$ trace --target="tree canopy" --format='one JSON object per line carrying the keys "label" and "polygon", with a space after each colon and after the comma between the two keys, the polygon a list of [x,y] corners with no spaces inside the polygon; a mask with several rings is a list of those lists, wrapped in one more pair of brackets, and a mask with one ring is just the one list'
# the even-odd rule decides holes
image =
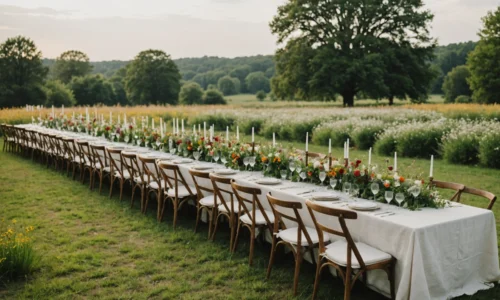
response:
{"label": "tree canopy", "polygon": [[56,59],[52,71],[54,78],[59,80],[64,83],[69,83],[73,77],[84,76],[88,74],[92,71],[92,65],[90,64],[88,56],[84,53],[80,51],[76,50],[70,50],[63,53]]}
{"label": "tree canopy", "polygon": [[480,40],[475,50],[471,53],[468,59],[468,64],[471,75],[469,79],[470,86],[473,93],[472,97],[475,102],[484,103],[500,103],[500,40],[500,6],[494,11],[489,12],[483,19],[483,27],[479,34]]}
{"label": "tree canopy", "polygon": [[56,80],[52,80],[47,82],[45,86],[47,96],[47,100],[45,104],[48,108],[52,105],[59,107],[63,106],[69,107],[75,105],[76,101],[74,96],[72,90],[65,85],[65,84],[60,81]]}
{"label": "tree canopy", "polygon": [[141,51],[130,64],[127,68],[127,72],[125,80],[128,99],[134,104],[177,104],[180,88],[180,82],[181,76],[177,67],[170,57],[164,52],[160,50],[150,50]]}
{"label": "tree canopy", "polygon": [[203,100],[203,90],[199,84],[195,82],[186,82],[182,87],[180,93],[180,104],[189,105],[197,104],[201,104]]}
{"label": "tree canopy", "polygon": [[233,78],[229,76],[224,76],[219,79],[217,84],[218,88],[225,96],[238,94],[240,91],[240,80],[237,78]]}
{"label": "tree canopy", "polygon": [[470,73],[467,66],[459,66],[454,68],[449,72],[445,78],[444,83],[442,89],[444,93],[445,98],[445,102],[453,103],[458,96],[471,96],[472,93],[470,89],[467,81],[470,77]]}
{"label": "tree canopy", "polygon": [[83,77],[74,77],[70,83],[70,87],[73,92],[76,101],[78,105],[92,105],[96,104],[113,105],[115,104],[115,100],[112,85],[101,75],[87,75]]}
{"label": "tree canopy", "polygon": [[264,72],[253,72],[249,74],[248,75],[245,80],[245,84],[248,92],[255,94],[256,93],[261,90],[265,92],[269,92],[270,90],[270,80],[265,76]]}
{"label": "tree canopy", "polygon": [[44,67],[42,63],[42,54],[31,39],[20,36],[7,39],[4,43],[0,45],[0,107],[4,107],[23,106],[27,104],[33,105],[45,103],[46,95],[43,87],[43,83],[48,72],[48,68]]}
{"label": "tree canopy", "polygon": [[[317,0],[294,1],[290,0],[278,8],[278,12],[270,24],[271,30],[277,37],[278,44],[286,42],[286,46],[277,52],[286,58],[286,52],[299,50],[308,54],[305,65],[299,69],[306,72],[305,76],[290,76],[301,79],[296,83],[306,82],[307,88],[303,93],[313,90],[322,95],[338,93],[343,97],[344,105],[353,106],[355,94],[364,93],[374,98],[389,97],[395,88],[389,85],[392,80],[386,80],[390,67],[385,59],[387,49],[413,49],[399,52],[407,58],[423,61],[432,55],[434,42],[429,35],[428,27],[433,18],[432,14],[423,8],[422,0],[389,0],[385,1],[373,0],[341,0],[337,1]],[[285,85],[295,85],[288,74],[290,62],[282,61],[277,63],[277,76],[285,81]],[[414,74],[419,75],[425,71],[404,69],[398,76],[411,78]],[[412,68],[430,68],[427,64],[420,65],[412,64]],[[411,96],[410,90],[404,90],[404,95]],[[275,82],[272,86],[279,86],[280,82]]]}

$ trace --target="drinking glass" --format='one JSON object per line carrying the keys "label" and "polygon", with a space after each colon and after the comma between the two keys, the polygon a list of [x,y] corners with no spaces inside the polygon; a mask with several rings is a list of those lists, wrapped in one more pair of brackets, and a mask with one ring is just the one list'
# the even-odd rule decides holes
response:
{"label": "drinking glass", "polygon": [[217,163],[220,157],[220,155],[218,151],[214,151],[213,159],[215,160],[215,163]]}
{"label": "drinking glass", "polygon": [[256,158],[257,157],[253,156],[249,158],[249,163],[252,168],[252,171],[254,171],[254,167],[256,163]]}
{"label": "drinking glass", "polygon": [[322,186],[324,183],[325,178],[326,180],[326,173],[323,171],[322,170],[319,174],[319,179],[320,179]]}
{"label": "drinking glass", "polygon": [[287,177],[287,170],[281,170],[280,173],[282,179],[285,180]]}
{"label": "drinking glass", "polygon": [[198,151],[194,151],[193,153],[193,157],[194,157],[196,161],[198,161],[200,157],[200,152]]}
{"label": "drinking glass", "polygon": [[183,155],[186,159],[187,158],[189,154],[190,153],[186,150],[183,151]]}
{"label": "drinking glass", "polygon": [[330,185],[334,191],[335,189],[335,188],[337,184],[338,181],[336,180],[338,179],[330,178]]}
{"label": "drinking glass", "polygon": [[160,139],[157,139],[156,142],[157,149],[159,149],[161,144],[161,143]]}
{"label": "drinking glass", "polygon": [[141,140],[139,139],[138,138],[136,142],[138,147],[139,146],[141,145]]}
{"label": "drinking glass", "polygon": [[355,198],[358,197],[359,193],[359,186],[356,184],[351,184],[351,192],[350,190],[351,197]]}
{"label": "drinking glass", "polygon": [[305,172],[300,172],[299,175],[303,182],[305,180],[307,176]]}
{"label": "drinking glass", "polygon": [[292,176],[296,168],[296,164],[293,160],[289,162],[289,168],[291,172]]}
{"label": "drinking glass", "polygon": [[245,157],[243,160],[243,163],[245,167],[245,170],[248,170],[248,166],[250,161],[249,157]]}
{"label": "drinking glass", "polygon": [[175,147],[171,147],[173,148],[170,148],[169,152],[170,150],[170,154],[175,155],[177,149]]}
{"label": "drinking glass", "polygon": [[373,194],[374,198],[374,200],[376,200],[376,196],[379,192],[380,191],[380,187],[378,183],[372,183],[370,186],[370,188]]}
{"label": "drinking glass", "polygon": [[225,167],[227,162],[227,157],[224,155],[222,155],[220,159],[221,159],[221,163],[222,162]]}
{"label": "drinking glass", "polygon": [[386,191],[384,197],[385,195],[385,200],[386,200],[389,205],[390,203],[394,197],[394,192],[392,191]]}
{"label": "drinking glass", "polygon": [[397,193],[395,197],[396,201],[397,201],[400,208],[401,208],[401,204],[404,202],[405,198],[405,197],[404,193]]}
{"label": "drinking glass", "polygon": [[349,194],[351,187],[351,183],[347,182],[346,181],[343,185],[343,192],[348,195],[349,195]]}
{"label": "drinking glass", "polygon": [[129,135],[125,135],[124,139],[125,143],[127,143],[128,145],[128,143],[130,139],[129,140]]}
{"label": "drinking glass", "polygon": [[411,193],[415,199],[418,197],[421,192],[421,187],[416,185],[411,188]]}

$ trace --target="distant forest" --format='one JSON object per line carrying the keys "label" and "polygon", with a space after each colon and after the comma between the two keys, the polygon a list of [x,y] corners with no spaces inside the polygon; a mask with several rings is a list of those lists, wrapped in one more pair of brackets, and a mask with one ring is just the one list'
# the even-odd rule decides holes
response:
{"label": "distant forest", "polygon": [[[275,75],[275,64],[273,59],[273,55],[258,55],[256,56],[229,58],[214,57],[188,58],[176,59],[174,61],[178,67],[184,81],[195,81],[204,89],[208,88],[212,85],[217,85],[220,78],[228,75],[233,78],[238,78],[241,83],[239,93],[247,93],[252,92],[245,83],[247,76],[251,73],[258,72],[270,80]],[[465,42],[436,47],[435,58],[432,64],[439,75],[432,86],[431,93],[436,94],[443,94],[442,87],[445,77],[453,68],[466,64],[467,56],[476,47],[476,42]],[[127,65],[129,61],[112,60],[110,61],[90,62],[93,67],[92,73],[97,74],[102,74],[107,78],[113,77],[119,70]],[[55,59],[44,59],[44,64],[49,67],[54,63]],[[265,89],[269,92],[270,87]]]}

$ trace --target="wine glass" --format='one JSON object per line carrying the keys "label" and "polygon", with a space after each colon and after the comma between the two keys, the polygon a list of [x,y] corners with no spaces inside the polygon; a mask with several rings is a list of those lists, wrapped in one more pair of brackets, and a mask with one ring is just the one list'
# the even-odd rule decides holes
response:
{"label": "wine glass", "polygon": [[220,157],[221,161],[226,168],[227,159],[228,158],[224,155],[223,155]]}
{"label": "wine glass", "polygon": [[287,177],[287,170],[281,170],[280,173],[282,179],[285,180]]}
{"label": "wine glass", "polygon": [[187,158],[189,154],[190,153],[186,150],[183,151],[183,155],[186,159]]}
{"label": "wine glass", "polygon": [[200,152],[198,151],[194,151],[193,153],[193,157],[194,157],[196,161],[198,161],[200,157]]}
{"label": "wine glass", "polygon": [[386,200],[389,205],[390,203],[394,197],[394,192],[392,191],[386,191],[384,197],[385,195],[385,200]]}
{"label": "wine glass", "polygon": [[343,191],[346,195],[350,195],[349,194],[351,187],[351,183],[347,182],[346,181],[343,185]]}
{"label": "wine glass", "polygon": [[324,183],[325,178],[326,180],[326,173],[323,171],[322,170],[319,174],[319,178],[321,182],[321,185],[325,184]]}
{"label": "wine glass", "polygon": [[396,201],[397,201],[400,208],[401,208],[401,204],[404,202],[405,198],[405,197],[404,193],[397,193],[395,197]]}
{"label": "wine glass", "polygon": [[356,184],[351,184],[351,189],[350,193],[352,198],[358,197],[359,193],[359,186]]}
{"label": "wine glass", "polygon": [[410,189],[412,191],[410,191],[414,198],[416,199],[419,195],[421,192],[421,187],[416,185],[414,186]]}
{"label": "wine glass", "polygon": [[175,147],[171,147],[169,150],[170,154],[175,155],[175,154],[177,150]]}
{"label": "wine glass", "polygon": [[376,196],[379,192],[380,191],[380,187],[378,183],[372,183],[370,186],[370,188],[374,196],[374,200],[376,200]]}
{"label": "wine glass", "polygon": [[338,179],[330,178],[330,185],[333,190],[335,190],[335,188],[337,184],[338,181],[336,180]]}
{"label": "wine glass", "polygon": [[124,139],[125,143],[129,144],[128,143],[130,139],[129,136],[130,135],[125,135]]}
{"label": "wine glass", "polygon": [[291,172],[292,176],[296,168],[296,164],[293,160],[289,162],[289,168]]}
{"label": "wine glass", "polygon": [[254,167],[256,163],[256,158],[257,157],[253,156],[249,158],[249,164],[251,167],[253,172],[254,168]]}
{"label": "wine glass", "polygon": [[161,142],[159,138],[156,140],[156,145],[158,150],[159,149],[161,144]]}
{"label": "wine glass", "polygon": [[214,158],[215,163],[217,163],[220,157],[220,155],[218,151],[214,151],[213,160]]}
{"label": "wine glass", "polygon": [[245,157],[243,160],[243,163],[245,167],[245,170],[248,170],[248,166],[250,161],[249,157]]}
{"label": "wine glass", "polygon": [[305,172],[300,172],[299,175],[303,182],[305,180],[307,176]]}

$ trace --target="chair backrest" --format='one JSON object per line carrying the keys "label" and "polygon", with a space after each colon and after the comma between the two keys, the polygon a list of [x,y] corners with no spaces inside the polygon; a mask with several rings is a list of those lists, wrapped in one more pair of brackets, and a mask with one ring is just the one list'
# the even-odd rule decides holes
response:
{"label": "chair backrest", "polygon": [[60,150],[57,146],[56,136],[53,134],[47,134],[46,136],[46,140],[50,150],[51,150],[53,154],[59,154]]}
{"label": "chair backrest", "polygon": [[94,164],[95,164],[99,163],[101,167],[101,171],[104,167],[109,167],[108,163],[105,146],[101,145],[96,145],[90,144],[91,154],[93,158]]}
{"label": "chair backrest", "polygon": [[[353,252],[360,266],[364,269],[366,266],[348,229],[345,220],[348,219],[353,220],[357,219],[357,214],[356,212],[322,206],[315,203],[309,200],[306,200],[307,207],[317,231],[319,238],[319,252],[321,256],[325,251],[325,245],[323,233],[324,232],[342,237],[344,237],[347,243],[347,268],[350,268],[352,264],[352,254]],[[318,221],[315,215],[315,213],[323,214],[324,215],[337,218],[341,228],[341,232],[335,229]]]}
{"label": "chair backrest", "polygon": [[487,191],[477,189],[468,187],[465,187],[464,191],[463,189],[463,193],[469,194],[485,198],[489,200],[489,203],[487,209],[490,210],[491,210],[495,202],[497,197],[492,193]]}
{"label": "chair backrest", "polygon": [[144,171],[144,173],[147,177],[147,182],[150,183],[155,182],[159,185],[159,189],[165,188],[161,186],[161,175],[156,162],[156,158],[146,157],[144,157],[140,155],[138,155],[138,159],[140,162]]}
{"label": "chair backrest", "polygon": [[[252,227],[253,229],[256,225],[255,219],[257,210],[259,210],[263,216],[270,230],[272,231],[271,223],[261,203],[257,196],[262,194],[261,190],[258,188],[243,186],[238,184],[233,181],[231,184],[233,191],[237,198],[240,206],[250,219],[252,223]],[[241,215],[241,210],[238,214]]]}
{"label": "chair backrest", "polygon": [[[208,184],[203,184],[203,181],[210,183],[210,174],[206,172],[203,172],[190,169],[189,172],[192,178],[196,188],[197,192],[197,196],[198,200],[199,200],[207,196],[204,192],[207,192],[214,195],[214,191],[212,185],[210,184],[210,188],[206,185]],[[216,197],[214,197],[214,206],[216,205],[217,201],[216,202]]]}
{"label": "chair backrest", "polygon": [[86,141],[76,141],[76,143],[78,146],[80,154],[81,159],[83,163],[87,162],[92,168],[94,165],[93,156],[88,142]]}
{"label": "chair backrest", "polygon": [[190,188],[179,169],[180,168],[176,165],[165,162],[161,161],[158,164],[160,173],[169,189],[174,189],[175,198],[178,198],[178,191],[180,185],[184,186],[190,195],[190,196],[194,196],[194,195]]}
{"label": "chair backrest", "polygon": [[121,152],[122,160],[123,164],[131,176],[131,178],[135,178],[138,177],[143,178],[144,173],[143,169],[140,168],[139,165],[137,158],[137,153],[133,152],[129,152],[123,151]]}
{"label": "chair backrest", "polygon": [[465,188],[465,185],[456,183],[433,180],[432,185],[437,188],[454,190],[455,191],[454,195],[450,198],[450,201],[453,201],[460,202],[460,199],[461,195]]}
{"label": "chair backrest", "polygon": [[[280,228],[284,230],[287,228],[283,219],[296,223],[299,230],[297,230],[297,241],[298,245],[302,245],[302,235],[303,233],[309,246],[309,247],[313,247],[313,243],[300,215],[299,210],[302,209],[302,204],[298,202],[294,202],[283,200],[277,198],[272,196],[271,193],[267,193],[267,198],[270,204],[275,217],[274,229],[274,233],[278,233]],[[283,209],[287,209],[292,211],[293,215],[283,212]]]}
{"label": "chair backrest", "polygon": [[62,136],[55,136],[54,140],[57,144],[56,145],[57,150],[60,155],[64,157],[67,153],[66,149],[64,145],[64,141]]}
{"label": "chair backrest", "polygon": [[123,169],[124,165],[122,155],[122,150],[120,149],[116,149],[108,147],[106,150],[107,151],[110,164],[110,173],[112,174],[116,174],[113,172],[117,172],[120,174],[121,178],[124,178],[123,173],[124,175]]}
{"label": "chair backrest", "polygon": [[[214,193],[215,191],[216,198],[218,198],[227,211],[231,213],[235,213],[234,204],[234,193],[231,187],[231,182],[232,184],[233,179],[226,177],[218,176],[214,174],[210,174],[209,176],[212,182]],[[227,195],[231,202],[228,204],[224,195]]]}
{"label": "chair backrest", "polygon": [[74,139],[70,138],[64,138],[62,139],[64,150],[65,148],[65,152],[68,156],[68,159],[72,161],[74,161],[76,158],[76,154],[77,156],[75,149]]}

